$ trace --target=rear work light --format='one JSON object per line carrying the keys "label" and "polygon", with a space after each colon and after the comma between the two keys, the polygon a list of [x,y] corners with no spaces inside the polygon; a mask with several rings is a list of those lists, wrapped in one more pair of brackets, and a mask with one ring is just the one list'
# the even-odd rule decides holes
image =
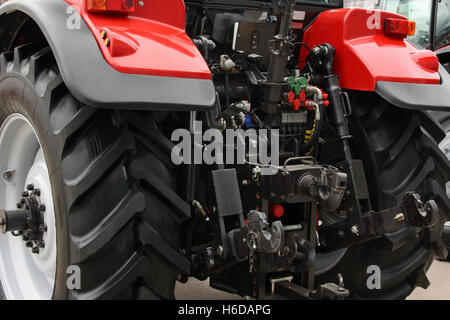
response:
{"label": "rear work light", "polygon": [[88,11],[92,12],[117,13],[134,13],[136,8],[135,5],[135,0],[87,0],[88,7]]}
{"label": "rear work light", "polygon": [[415,34],[415,28],[416,24],[415,22],[401,19],[390,18],[386,18],[384,22],[384,32],[386,35],[397,36],[407,37],[409,34],[410,36]]}

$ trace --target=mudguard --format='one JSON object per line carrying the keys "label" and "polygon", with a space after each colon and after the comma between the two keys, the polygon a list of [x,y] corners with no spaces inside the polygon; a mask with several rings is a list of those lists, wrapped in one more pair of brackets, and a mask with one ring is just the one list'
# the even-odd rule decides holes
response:
{"label": "mudguard", "polygon": [[[385,18],[407,19],[403,16],[385,11],[346,8],[326,11],[320,14],[317,19],[305,33],[303,41],[311,47],[327,42],[336,48],[336,54],[334,62],[334,73],[338,75],[341,87],[345,89],[365,91],[375,91],[390,103],[402,108],[428,110],[450,110],[450,80],[448,72],[439,64],[438,59],[433,52],[416,48],[408,40],[384,35],[384,22]],[[299,61],[304,61],[306,56],[306,50],[302,49]]]}
{"label": "mudguard", "polygon": [[408,109],[443,111],[450,111],[450,76],[446,69],[441,64],[439,67],[439,73],[441,77],[441,83],[437,85],[408,83],[380,81],[377,82],[375,91],[382,97],[390,103],[396,106]]}
{"label": "mudguard", "polygon": [[[154,55],[142,56],[149,52],[139,50],[141,43],[137,42],[129,46],[133,41],[132,37],[122,36],[119,31],[124,22],[120,17],[110,19],[108,27],[114,38],[116,51],[110,55],[117,59],[108,62],[97,40],[98,35],[93,33],[91,21],[85,19],[83,12],[84,1],[73,1],[81,6],[72,6],[63,0],[12,0],[0,7],[0,15],[21,11],[35,21],[42,31],[54,54],[63,79],[74,96],[84,103],[97,107],[140,110],[179,111],[195,110],[200,111],[210,110],[215,101],[215,91],[207,65],[200,53],[184,31],[184,24],[172,26],[156,21],[148,21],[159,27],[158,32],[142,34],[135,30],[136,37],[154,37],[146,40],[144,44],[153,43],[152,49],[157,48]],[[140,65],[139,70],[121,61],[119,57],[125,57],[131,62],[138,56]],[[69,20],[81,12],[81,19]],[[117,66],[117,60],[122,62],[121,69]],[[114,22],[118,23],[116,31]],[[182,43],[174,43],[181,39]]]}

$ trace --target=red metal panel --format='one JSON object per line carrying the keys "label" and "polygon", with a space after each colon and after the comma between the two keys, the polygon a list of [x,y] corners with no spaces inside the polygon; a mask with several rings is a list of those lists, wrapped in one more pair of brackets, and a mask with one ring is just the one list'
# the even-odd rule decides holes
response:
{"label": "red metal panel", "polygon": [[[86,22],[96,38],[100,49],[107,62],[116,70],[125,73],[187,78],[211,79],[210,71],[201,54],[185,32],[185,6],[183,0],[143,0],[143,6],[136,4],[136,12],[129,15],[94,13],[87,13],[87,0],[64,0],[76,8]],[[110,40],[108,47],[101,35],[102,30],[106,30],[106,38]]]}
{"label": "red metal panel", "polygon": [[[429,50],[420,50],[413,46],[409,41],[385,35],[383,29],[385,18],[407,19],[403,16],[383,11],[369,11],[357,8],[351,9],[328,10],[323,12],[313,24],[305,33],[304,40],[311,48],[322,43],[328,43],[335,47],[337,51],[335,58],[334,71],[339,77],[340,84],[343,88],[357,90],[374,91],[377,81],[386,81],[410,83],[440,84],[440,77],[437,71],[437,56]],[[302,48],[300,61],[304,61],[306,56],[306,50]],[[373,27],[378,22],[379,28]],[[305,63],[301,63],[302,68]]]}

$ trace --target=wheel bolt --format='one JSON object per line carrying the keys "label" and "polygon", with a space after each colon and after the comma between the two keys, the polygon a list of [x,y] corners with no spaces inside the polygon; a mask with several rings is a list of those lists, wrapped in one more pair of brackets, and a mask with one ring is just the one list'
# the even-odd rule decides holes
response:
{"label": "wheel bolt", "polygon": [[22,194],[22,197],[27,198],[25,197],[29,197],[29,193],[26,191],[25,190]]}
{"label": "wheel bolt", "polygon": [[40,251],[38,247],[33,247],[32,249],[32,253],[37,254],[39,254],[39,250]]}
{"label": "wheel bolt", "polygon": [[21,204],[25,204],[25,202],[26,202],[24,198],[23,197],[20,201]]}
{"label": "wheel bolt", "polygon": [[26,187],[26,189],[30,191],[34,190],[34,185],[32,184],[28,184]]}
{"label": "wheel bolt", "polygon": [[25,245],[27,245],[25,246],[30,248],[33,247],[33,243],[31,241],[27,241]]}
{"label": "wheel bolt", "polygon": [[45,212],[46,208],[44,204],[42,204],[39,206],[39,210],[43,212]]}
{"label": "wheel bolt", "polygon": [[45,248],[45,243],[42,239],[39,243],[39,248]]}
{"label": "wheel bolt", "polygon": [[39,196],[41,195],[41,193],[39,189],[35,189],[33,192],[34,195]]}
{"label": "wheel bolt", "polygon": [[21,203],[17,203],[16,205],[17,209],[18,209],[22,208],[22,204]]}

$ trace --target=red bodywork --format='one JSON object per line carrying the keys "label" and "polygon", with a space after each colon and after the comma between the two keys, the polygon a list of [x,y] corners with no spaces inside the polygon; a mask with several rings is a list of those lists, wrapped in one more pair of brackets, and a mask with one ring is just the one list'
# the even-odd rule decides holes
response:
{"label": "red bodywork", "polygon": [[[356,8],[352,9],[343,9],[331,10],[323,12],[305,33],[303,41],[311,47],[325,43],[329,43],[337,49],[334,64],[334,71],[339,77],[339,81],[342,88],[358,90],[374,91],[377,81],[431,84],[440,84],[440,77],[438,71],[438,60],[435,54],[428,50],[419,50],[408,41],[401,38],[389,37],[383,33],[384,19],[388,18],[407,19],[403,16],[383,11],[370,11]],[[305,49],[301,50],[300,61],[304,61],[307,53]],[[369,29],[368,25],[373,26],[377,21],[381,24],[380,28]],[[301,63],[302,68],[305,63]]]}
{"label": "red bodywork", "polygon": [[[185,6],[183,0],[144,0],[142,8],[136,0],[136,12],[130,15],[94,13],[87,13],[87,0],[65,0],[79,12],[95,36],[101,51],[107,62],[115,69],[120,72],[125,73],[186,78],[211,79],[211,73],[202,55],[185,32]],[[102,30],[106,30],[106,37],[110,42],[108,47],[101,35]]]}

